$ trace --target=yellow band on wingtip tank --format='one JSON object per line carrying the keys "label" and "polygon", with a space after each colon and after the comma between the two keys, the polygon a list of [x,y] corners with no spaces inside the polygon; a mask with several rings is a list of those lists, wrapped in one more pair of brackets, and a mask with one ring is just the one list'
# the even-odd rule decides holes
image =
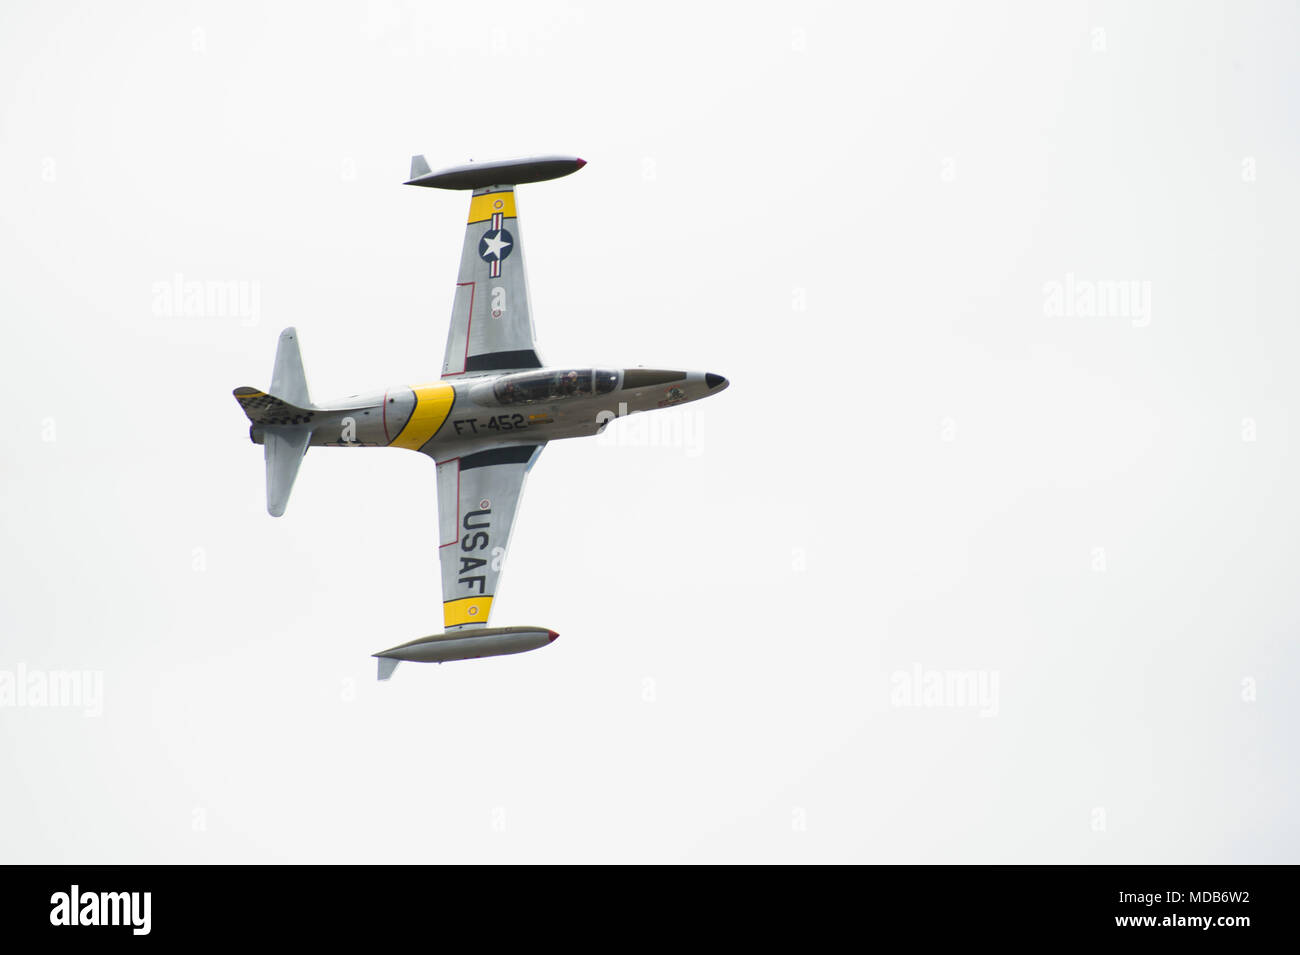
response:
{"label": "yellow band on wingtip tank", "polygon": [[433,384],[413,388],[416,399],[416,405],[401,432],[390,442],[390,446],[418,450],[436,433],[448,416],[454,397],[454,388],[446,384]]}
{"label": "yellow band on wingtip tank", "polygon": [[468,224],[490,220],[494,214],[500,213],[505,217],[516,217],[515,194],[512,190],[472,196]]}
{"label": "yellow band on wingtip tank", "polygon": [[449,627],[463,624],[480,622],[485,623],[489,616],[492,600],[491,596],[463,598],[444,602],[444,626]]}

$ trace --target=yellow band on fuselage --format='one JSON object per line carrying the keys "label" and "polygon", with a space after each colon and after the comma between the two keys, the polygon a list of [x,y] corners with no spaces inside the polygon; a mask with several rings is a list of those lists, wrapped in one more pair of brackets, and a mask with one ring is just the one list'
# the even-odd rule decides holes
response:
{"label": "yellow band on fuselage", "polygon": [[487,623],[493,598],[489,596],[480,596],[457,599],[444,602],[444,625],[448,627],[471,623]]}
{"label": "yellow band on fuselage", "polygon": [[454,397],[454,388],[446,384],[432,384],[413,388],[416,403],[411,415],[400,433],[390,442],[390,446],[419,450],[440,428],[448,416]]}
{"label": "yellow band on fuselage", "polygon": [[468,224],[491,220],[494,214],[499,213],[508,218],[516,217],[515,195],[513,190],[509,190],[472,196]]}

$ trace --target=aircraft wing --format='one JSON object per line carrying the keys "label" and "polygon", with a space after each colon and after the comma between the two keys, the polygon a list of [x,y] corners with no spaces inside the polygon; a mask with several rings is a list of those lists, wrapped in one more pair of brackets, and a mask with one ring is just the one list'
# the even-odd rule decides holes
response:
{"label": "aircraft wing", "polygon": [[478,375],[542,367],[536,348],[514,185],[477,187],[472,195],[442,373],[443,378]]}
{"label": "aircraft wing", "polygon": [[536,350],[514,186],[565,177],[582,168],[586,161],[572,156],[541,156],[512,160],[473,163],[433,172],[422,154],[412,157],[410,185],[455,190],[473,190],[442,374],[443,378],[537,368],[542,366]]}
{"label": "aircraft wing", "polygon": [[437,471],[444,626],[447,632],[486,626],[498,588],[510,535],[526,476],[545,443],[500,447],[438,462]]}

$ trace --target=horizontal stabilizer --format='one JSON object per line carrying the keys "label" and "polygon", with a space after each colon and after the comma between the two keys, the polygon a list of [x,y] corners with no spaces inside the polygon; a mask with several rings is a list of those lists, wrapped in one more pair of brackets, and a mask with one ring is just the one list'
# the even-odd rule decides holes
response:
{"label": "horizontal stabilizer", "polygon": [[271,395],[289,404],[305,409],[313,408],[309,395],[297,337],[296,329],[292,328],[283,329],[278,342],[271,384],[269,391]]}
{"label": "horizontal stabilizer", "polygon": [[[561,156],[543,156],[511,160],[471,163],[431,172],[421,156],[413,158],[411,179],[405,184],[453,190],[472,190],[497,185],[503,186],[545,181],[569,175],[581,169],[586,163],[581,158]],[[425,172],[417,172],[417,159],[424,166]]]}
{"label": "horizontal stabilizer", "polygon": [[266,392],[250,387],[235,388],[233,394],[251,423],[249,436],[253,443],[263,444],[265,465],[268,513],[277,517],[283,515],[303,457],[311,441],[314,417],[319,410],[312,403],[308,391],[295,328],[286,328],[279,336],[270,389]]}
{"label": "horizontal stabilizer", "polygon": [[312,432],[309,427],[301,427],[267,429],[264,436],[264,451],[266,468],[267,506],[269,514],[276,517],[283,515],[300,466],[309,444]]}

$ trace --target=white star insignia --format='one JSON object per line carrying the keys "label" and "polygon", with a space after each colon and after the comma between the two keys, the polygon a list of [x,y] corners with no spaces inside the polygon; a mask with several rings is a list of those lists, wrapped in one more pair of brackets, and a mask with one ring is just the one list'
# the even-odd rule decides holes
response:
{"label": "white star insignia", "polygon": [[483,255],[491,255],[499,259],[501,258],[501,250],[506,247],[510,246],[511,243],[500,238],[500,232],[486,234],[482,240],[487,247]]}

